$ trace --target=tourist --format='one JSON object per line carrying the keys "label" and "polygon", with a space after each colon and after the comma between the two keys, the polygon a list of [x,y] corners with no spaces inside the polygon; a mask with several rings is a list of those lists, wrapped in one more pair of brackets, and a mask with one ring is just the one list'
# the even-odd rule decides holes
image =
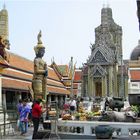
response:
{"label": "tourist", "polygon": [[104,109],[106,112],[107,108],[109,108],[109,102],[107,97],[106,96],[105,101]]}
{"label": "tourist", "polygon": [[69,102],[71,114],[73,114],[75,112],[77,105],[76,104],[76,100],[73,98],[71,98],[70,102]]}
{"label": "tourist", "polygon": [[32,139],[36,139],[37,138],[37,134],[39,126],[40,118],[42,113],[46,111],[45,109],[43,112],[41,105],[40,106],[41,100],[39,99],[37,100],[36,100],[32,107],[32,115],[33,127],[34,127]]}
{"label": "tourist", "polygon": [[23,105],[22,103],[22,99],[19,99],[17,106],[17,111],[19,115],[21,110],[21,109]]}
{"label": "tourist", "polygon": [[63,109],[67,109],[66,108],[70,109],[70,100],[71,99],[67,98],[63,106]]}
{"label": "tourist", "polygon": [[27,105],[27,99],[24,99],[23,101],[23,105],[20,112],[20,125],[21,135],[25,134],[26,132],[27,134],[28,126],[28,117],[30,110],[28,106]]}
{"label": "tourist", "polygon": [[82,98],[81,97],[79,104],[79,108],[84,108],[84,104],[83,103],[84,99]]}
{"label": "tourist", "polygon": [[63,109],[62,114],[61,112],[61,117],[62,119],[64,115],[69,114],[70,114],[70,112],[69,107],[64,106]]}
{"label": "tourist", "polygon": [[31,99],[28,99],[27,105],[30,110],[30,112],[28,116],[28,118],[29,122],[28,123],[30,127],[32,124],[32,105],[33,103]]}

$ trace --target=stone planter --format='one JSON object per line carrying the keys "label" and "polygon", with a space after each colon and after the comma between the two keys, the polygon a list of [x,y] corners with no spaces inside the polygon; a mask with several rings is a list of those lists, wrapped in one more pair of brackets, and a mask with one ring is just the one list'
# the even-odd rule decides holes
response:
{"label": "stone planter", "polygon": [[99,125],[95,127],[95,134],[97,139],[110,139],[112,136],[114,130],[113,129],[113,128],[108,125]]}

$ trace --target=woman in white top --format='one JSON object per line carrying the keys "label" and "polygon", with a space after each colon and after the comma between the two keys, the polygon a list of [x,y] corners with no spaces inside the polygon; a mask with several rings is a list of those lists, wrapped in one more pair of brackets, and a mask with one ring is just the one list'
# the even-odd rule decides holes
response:
{"label": "woman in white top", "polygon": [[69,103],[70,107],[70,111],[73,112],[76,110],[76,100],[72,98],[71,99]]}

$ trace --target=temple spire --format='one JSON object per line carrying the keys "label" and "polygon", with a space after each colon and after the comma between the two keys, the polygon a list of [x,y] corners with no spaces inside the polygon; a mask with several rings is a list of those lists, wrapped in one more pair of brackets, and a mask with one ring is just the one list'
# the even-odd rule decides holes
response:
{"label": "temple spire", "polygon": [[106,25],[110,23],[110,21],[111,23],[113,19],[112,16],[112,10],[113,9],[109,8],[109,3],[107,6],[102,8],[101,13],[101,23],[102,25]]}
{"label": "temple spire", "polygon": [[6,9],[6,5],[4,1],[3,8],[4,9]]}
{"label": "temple spire", "polygon": [[9,35],[8,22],[8,11],[6,9],[5,3],[4,1],[3,8],[0,12],[0,36],[2,37],[4,44],[6,47],[4,48],[10,49],[10,45],[9,41],[8,37],[9,39]]}
{"label": "temple spire", "polygon": [[108,0],[104,0],[103,3],[103,8],[109,8],[110,4],[109,6],[109,1]]}

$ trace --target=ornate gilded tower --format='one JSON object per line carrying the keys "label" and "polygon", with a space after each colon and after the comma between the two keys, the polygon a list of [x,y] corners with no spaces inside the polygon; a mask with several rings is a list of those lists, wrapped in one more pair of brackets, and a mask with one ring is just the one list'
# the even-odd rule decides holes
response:
{"label": "ornate gilded tower", "polygon": [[9,35],[8,30],[8,12],[5,7],[5,5],[4,5],[2,10],[0,12],[0,56],[4,59],[8,61],[8,55],[6,51],[6,49],[10,49],[10,44],[8,39]]}
{"label": "ornate gilded tower", "polygon": [[8,30],[8,11],[6,9],[4,4],[2,11],[1,9],[0,14],[0,36],[3,36],[1,37],[5,39],[8,40],[9,33]]}
{"label": "ornate gilded tower", "polygon": [[121,89],[126,89],[125,88],[125,87],[122,88],[120,83],[122,76],[121,72],[122,64],[122,30],[121,26],[117,25],[114,21],[112,17],[112,9],[108,7],[106,8],[102,8],[101,13],[101,25],[96,28],[95,29],[95,44],[91,44],[91,54],[89,58],[83,67],[83,84],[82,88],[83,96],[97,97],[116,96],[120,96],[120,91],[123,97],[124,90],[122,92]]}

